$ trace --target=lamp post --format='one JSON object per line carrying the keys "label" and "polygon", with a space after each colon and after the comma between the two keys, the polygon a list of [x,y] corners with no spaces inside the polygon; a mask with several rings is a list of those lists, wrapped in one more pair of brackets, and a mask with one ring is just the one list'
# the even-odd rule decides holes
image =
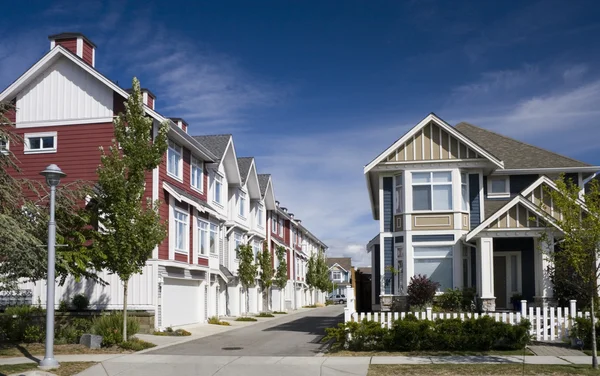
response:
{"label": "lamp post", "polygon": [[48,257],[46,310],[47,309],[46,325],[45,358],[39,363],[40,367],[47,369],[57,368],[60,365],[54,357],[53,349],[54,341],[55,281],[55,237],[56,233],[55,214],[55,197],[56,187],[60,182],[61,178],[67,176],[57,165],[51,164],[43,171],[40,174],[46,177],[46,182],[50,188],[50,219],[48,225]]}

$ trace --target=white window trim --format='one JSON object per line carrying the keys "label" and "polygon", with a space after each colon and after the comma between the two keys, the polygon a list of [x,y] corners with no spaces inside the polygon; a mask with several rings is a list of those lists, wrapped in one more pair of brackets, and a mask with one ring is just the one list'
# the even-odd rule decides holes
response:
{"label": "white window trim", "polygon": [[[506,198],[510,197],[510,180],[509,176],[488,176],[487,179],[487,196],[490,198]],[[492,193],[492,181],[495,180],[504,180],[505,182],[506,192],[498,193]]]}
{"label": "white window trim", "polygon": [[[239,260],[239,252],[238,250],[239,246],[243,245],[243,237],[241,234],[234,232],[233,235],[233,240],[232,242],[233,246],[234,258],[236,261]],[[239,243],[237,247],[235,246],[236,242],[236,236],[239,236]]]}
{"label": "white window trim", "polygon": [[[178,208],[174,208],[174,221],[175,227],[174,240],[174,252],[176,253],[189,255],[189,213],[183,210]],[[177,248],[177,226],[179,221],[176,216],[177,211],[178,212],[186,216],[184,231],[184,249],[182,250]]]}
{"label": "white window trim", "polygon": [[[343,279],[342,272],[340,271],[332,271],[332,280],[335,281],[343,281]],[[339,273],[339,278],[335,278],[335,273]]]}
{"label": "white window trim", "polygon": [[[211,223],[209,221],[208,233],[209,231],[208,242],[208,254],[214,256],[218,256],[219,254],[219,227],[217,224]],[[211,251],[210,244],[210,238],[212,231],[212,226],[215,226],[216,229],[215,234],[215,243],[214,252]]]}
{"label": "white window trim", "polygon": [[[454,183],[455,179],[454,175],[452,170],[426,170],[424,171],[411,171],[411,183],[410,187],[411,195],[411,204],[412,212],[417,213],[436,213],[453,212],[455,207]],[[414,202],[413,187],[416,186],[431,186],[431,205],[432,209],[426,210],[418,210],[414,209]],[[437,186],[446,186],[450,185],[451,189],[451,209],[438,209],[434,208],[433,191],[433,186]],[[439,172],[450,173],[451,181],[449,182],[433,182],[433,173],[437,173]],[[415,173],[430,173],[431,181],[427,183],[415,183],[413,179]]]}
{"label": "white window trim", "polygon": [[221,208],[225,207],[221,201],[217,201],[216,198],[216,194],[217,178],[221,180],[219,181],[220,187],[220,200],[223,200],[223,181],[224,177],[220,174],[218,172],[214,172],[213,178],[212,189],[212,202]]}
{"label": "white window trim", "polygon": [[282,218],[278,217],[278,230],[277,234],[278,236],[283,237],[284,235],[284,226],[285,226],[284,222]]}
{"label": "white window trim", "polygon": [[[192,156],[191,158],[190,169],[190,185],[192,189],[201,193],[205,192],[204,191],[204,167],[202,161]],[[198,168],[200,171],[200,187],[197,187],[193,185],[193,173],[194,167]]]}
{"label": "white window trim", "polygon": [[[167,150],[167,175],[181,182],[183,182],[183,147],[173,141],[169,140],[168,144],[169,142],[168,149],[173,149],[179,153],[178,172],[178,174],[174,174],[173,172],[169,171],[169,165],[170,165],[168,156],[169,152],[169,150]],[[170,147],[172,143],[173,147]],[[179,150],[176,149],[179,148]]]}
{"label": "white window trim", "polygon": [[[197,253],[198,257],[208,257],[210,253],[210,223],[206,221],[199,218],[197,220],[197,228],[198,242]],[[200,233],[202,231],[201,224],[205,224],[206,226],[206,233],[205,246],[206,252],[204,255],[201,251],[202,247]]]}
{"label": "white window trim", "polygon": [[[394,176],[394,212],[395,214],[399,214],[403,213],[405,208],[404,197],[404,183],[403,174],[398,174]],[[398,207],[398,198],[402,198],[401,204],[399,210]],[[402,197],[398,197],[397,190],[398,187],[400,187],[400,196]],[[398,184],[398,179],[401,179],[400,184]]]}
{"label": "white window trim", "polygon": [[[247,207],[246,209],[247,193],[240,189],[237,193],[237,206],[238,216],[243,219],[247,219]],[[242,203],[242,197],[243,199],[243,206]]]}
{"label": "white window trim", "polygon": [[[34,154],[53,153],[57,153],[57,132],[40,132],[36,133],[24,133],[24,154]],[[54,148],[38,149],[31,150],[29,144],[29,139],[35,137],[54,137]]]}
{"label": "white window trim", "polygon": [[[460,192],[460,201],[461,211],[466,213],[470,213],[470,196],[469,177],[469,173],[466,171],[459,171],[460,181],[461,181]],[[462,186],[465,185],[466,187],[466,201],[467,207],[465,208],[462,207],[463,203],[462,192]],[[462,179],[462,175],[464,174],[466,178],[464,185]]]}
{"label": "white window trim", "polygon": [[262,204],[258,204],[256,207],[256,214],[257,222],[256,220],[257,226],[257,227],[262,228],[264,228],[264,219],[263,221],[264,208]]}

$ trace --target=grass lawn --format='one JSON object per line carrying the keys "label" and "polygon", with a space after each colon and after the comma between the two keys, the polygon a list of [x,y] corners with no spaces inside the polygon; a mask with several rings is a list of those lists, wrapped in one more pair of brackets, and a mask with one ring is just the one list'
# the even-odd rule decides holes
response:
{"label": "grass lawn", "polygon": [[[51,371],[50,372],[55,374],[59,376],[71,376],[83,371],[88,368],[92,366],[97,363],[91,362],[64,362],[66,363],[61,363],[59,368]],[[35,370],[38,370],[37,364],[31,363],[25,363],[27,364],[5,365],[0,365],[0,376],[10,375],[11,374]]]}
{"label": "grass lawn", "polygon": [[487,355],[502,356],[511,356],[534,355],[529,349],[524,350],[490,351],[489,352],[463,351],[426,351],[404,352],[359,352],[343,350],[339,351],[333,351],[326,354],[326,356],[342,356],[353,357],[366,356],[370,357],[375,356],[483,356]]}
{"label": "grass lawn", "polygon": [[[45,352],[45,345],[40,343],[24,344],[1,343],[0,346],[0,358],[12,357],[35,356],[43,356]],[[130,353],[131,351],[124,350],[115,346],[110,348],[90,349],[83,345],[75,344],[67,344],[63,345],[54,345],[54,354],[60,355],[69,354],[103,354],[126,353]]]}
{"label": "grass lawn", "polygon": [[575,365],[533,365],[511,364],[432,364],[428,365],[371,365],[369,368],[368,376],[391,376],[395,375],[428,376],[432,375],[439,376],[464,375],[543,375],[559,376],[568,375],[598,375],[599,373],[591,368],[591,366]]}

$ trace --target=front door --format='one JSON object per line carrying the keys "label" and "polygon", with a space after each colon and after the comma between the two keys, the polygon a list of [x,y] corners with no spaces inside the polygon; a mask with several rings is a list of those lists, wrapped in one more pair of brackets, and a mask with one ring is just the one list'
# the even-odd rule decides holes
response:
{"label": "front door", "polygon": [[494,294],[496,298],[496,308],[508,308],[507,299],[507,267],[506,256],[494,256],[494,263],[493,267],[494,271]]}

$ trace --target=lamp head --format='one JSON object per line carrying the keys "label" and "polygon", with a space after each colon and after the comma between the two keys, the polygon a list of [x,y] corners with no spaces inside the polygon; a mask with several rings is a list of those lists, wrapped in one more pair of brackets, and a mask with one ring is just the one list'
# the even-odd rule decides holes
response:
{"label": "lamp head", "polygon": [[45,176],[48,186],[52,187],[56,187],[60,182],[61,178],[65,177],[66,175],[56,164],[52,164],[48,166],[47,166],[45,170],[39,173],[44,176]]}

